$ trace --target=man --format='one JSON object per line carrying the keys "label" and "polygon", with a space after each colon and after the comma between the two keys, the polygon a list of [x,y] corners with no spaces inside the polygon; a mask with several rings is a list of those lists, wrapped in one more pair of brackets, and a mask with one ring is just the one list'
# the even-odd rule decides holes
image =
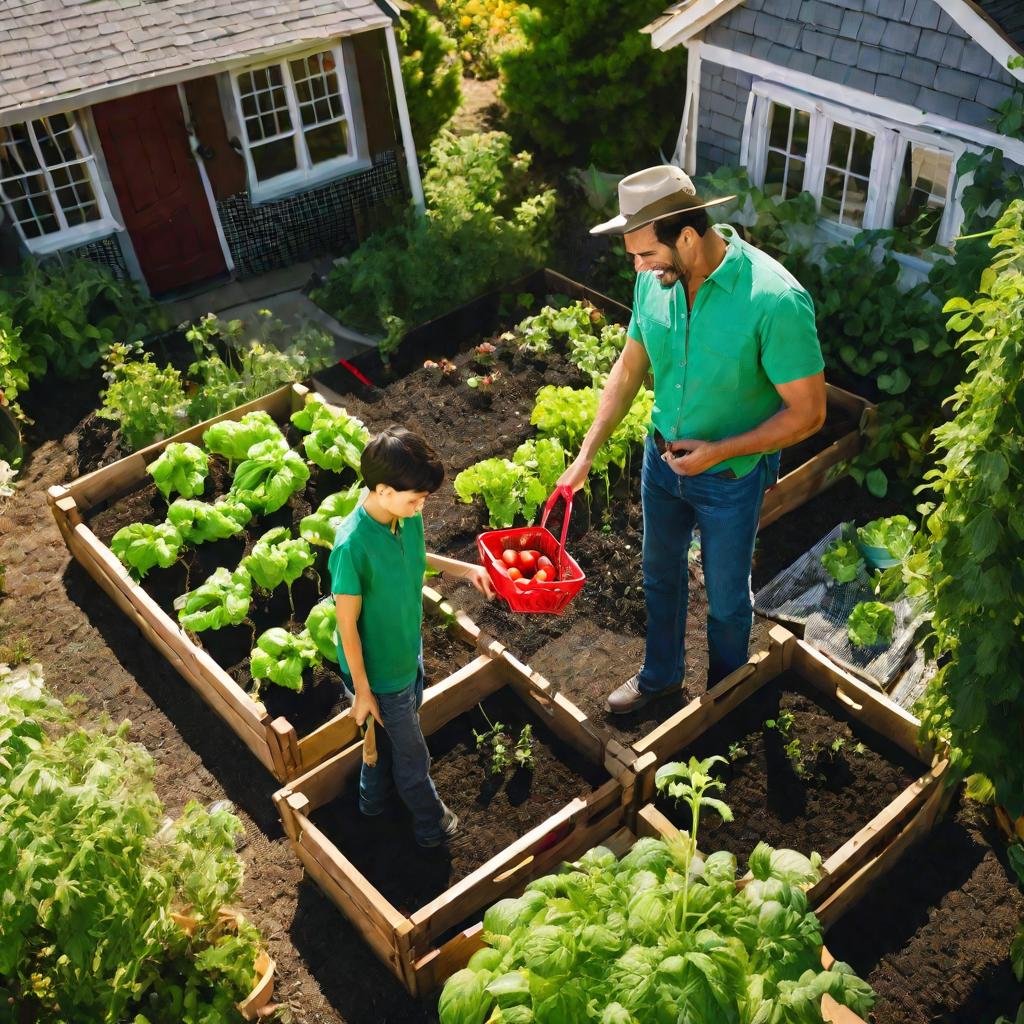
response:
{"label": "man", "polygon": [[649,370],[653,372],[655,396],[651,433],[646,440],[641,482],[644,528],[642,564],[648,623],[645,657],[641,671],[609,694],[606,707],[613,713],[632,712],[659,696],[680,691],[685,670],[685,633],[688,597],[687,555],[694,527],[699,528],[708,602],[709,686],[746,662],[752,621],[751,562],[764,490],[777,480],[779,450],[814,434],[825,422],[826,392],[812,301],[804,289],[777,261],[742,240],[729,227],[710,228],[706,209],[730,200],[699,198],[689,177],[675,166],[658,166],[627,176],[618,186],[620,215],[592,229],[593,234],[622,234],[637,273],[632,318],[624,347],[602,392],[597,414],[577,457],[558,482],[579,489],[585,483],[595,454],[629,409]]}

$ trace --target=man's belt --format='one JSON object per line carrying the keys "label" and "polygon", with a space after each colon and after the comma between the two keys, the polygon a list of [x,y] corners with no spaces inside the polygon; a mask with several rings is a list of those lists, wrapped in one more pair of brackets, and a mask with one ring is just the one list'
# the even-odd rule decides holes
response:
{"label": "man's belt", "polygon": [[[670,442],[665,438],[657,428],[654,428],[653,437],[654,442],[660,454],[670,451]],[[716,473],[706,474],[708,475],[724,479],[736,479],[736,473],[731,469],[727,469]]]}

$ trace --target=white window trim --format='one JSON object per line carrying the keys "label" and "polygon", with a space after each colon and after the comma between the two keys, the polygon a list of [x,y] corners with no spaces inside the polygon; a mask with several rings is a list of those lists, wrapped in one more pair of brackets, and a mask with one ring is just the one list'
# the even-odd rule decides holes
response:
{"label": "white window trim", "polygon": [[[72,127],[72,132],[80,152],[89,153],[86,158],[50,167],[46,165],[34,133],[29,126],[27,134],[40,165],[39,171],[45,178],[51,203],[60,226],[58,231],[32,238],[27,237],[21,224],[14,214],[12,201],[3,195],[2,200],[6,215],[16,230],[23,245],[32,255],[45,255],[65,249],[77,247],[110,235],[123,229],[111,212],[97,158],[98,141],[89,130],[90,123],[85,111],[66,111]],[[57,189],[50,171],[73,163],[81,164],[85,169],[100,211],[100,218],[79,225],[69,226],[56,194]],[[21,123],[29,125],[41,117],[32,117]]]}
{"label": "white window trim", "polygon": [[841,224],[821,215],[821,221],[840,237],[852,237],[861,230],[891,228],[902,164],[902,146],[911,141],[951,154],[952,162],[945,206],[936,241],[939,246],[952,247],[963,223],[962,195],[967,181],[957,178],[956,166],[965,151],[980,152],[979,147],[957,138],[872,115],[763,79],[752,86],[752,113],[748,120],[743,146],[746,157],[745,165],[752,182],[763,187],[768,149],[768,119],[773,102],[807,112],[811,119],[804,189],[811,193],[820,211],[828,145],[832,127],[836,122],[866,131],[875,136],[867,199],[862,228]]}
{"label": "white window trim", "polygon": [[[254,204],[265,203],[304,191],[348,173],[365,168],[369,163],[363,151],[363,133],[357,123],[349,79],[350,61],[345,60],[341,43],[321,45],[287,53],[268,61],[248,62],[231,68],[228,75],[233,103],[233,124],[246,166],[250,197]],[[258,180],[253,162],[241,104],[238,75],[274,65],[283,66],[282,78],[293,126],[292,137],[296,142],[303,131],[298,101],[288,62],[323,52],[329,52],[334,56],[350,149],[350,154],[314,165],[310,162],[305,143],[295,145],[298,168],[263,182]]]}

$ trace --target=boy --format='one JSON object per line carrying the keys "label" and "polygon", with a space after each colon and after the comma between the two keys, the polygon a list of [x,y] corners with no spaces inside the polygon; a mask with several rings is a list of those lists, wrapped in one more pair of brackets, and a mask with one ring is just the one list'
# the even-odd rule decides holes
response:
{"label": "boy", "polygon": [[[422,652],[422,588],[425,569],[436,557],[426,554],[421,510],[427,497],[438,489],[444,477],[443,465],[424,440],[402,427],[392,426],[371,439],[361,455],[361,473],[369,494],[338,529],[329,565],[337,612],[340,669],[359,727],[371,716],[378,722],[378,761],[374,767],[362,766],[359,796],[360,811],[367,816],[381,815],[393,785],[413,816],[415,840],[421,847],[436,847],[456,834],[459,819],[440,799],[429,774],[430,758],[418,717],[424,683]],[[437,567],[468,579],[489,598],[494,596],[490,581],[483,567],[437,558]]]}

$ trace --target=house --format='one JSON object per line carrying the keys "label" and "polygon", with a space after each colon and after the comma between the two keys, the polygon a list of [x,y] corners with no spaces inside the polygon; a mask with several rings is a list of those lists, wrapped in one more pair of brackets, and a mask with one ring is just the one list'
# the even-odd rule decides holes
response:
{"label": "house", "polygon": [[1024,52],[1024,1],[1010,0],[682,0],[644,29],[658,50],[684,45],[688,52],[687,90],[675,160],[690,172],[704,173],[724,165],[745,167],[753,183],[784,198],[807,190],[818,203],[821,223],[837,236],[848,236],[861,229],[914,225],[922,246],[952,244],[962,222],[961,198],[971,175],[957,175],[956,165],[962,153],[994,147],[1014,165],[1024,166],[1024,141],[999,134],[993,126],[997,109],[1024,82],[1024,70],[1007,66]]}
{"label": "house", "polygon": [[403,89],[390,7],[381,0],[17,0],[6,0],[0,26],[0,195],[8,233],[25,252],[41,256],[62,252],[96,261],[162,295],[228,276],[246,277],[313,255],[354,246],[363,212],[385,199],[408,192],[422,205],[422,192]]}

